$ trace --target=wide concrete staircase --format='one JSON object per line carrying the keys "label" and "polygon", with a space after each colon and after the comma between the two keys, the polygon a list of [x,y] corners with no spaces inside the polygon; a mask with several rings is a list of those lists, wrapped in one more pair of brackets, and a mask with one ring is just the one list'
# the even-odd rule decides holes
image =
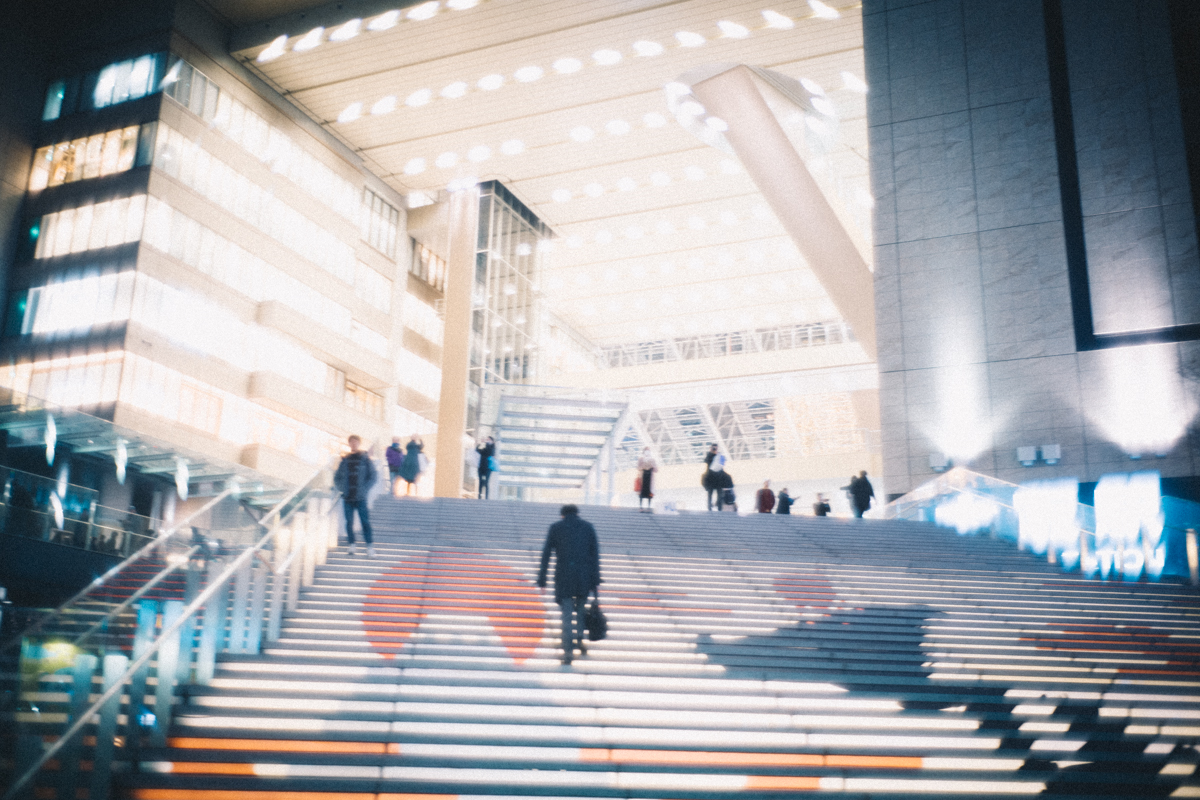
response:
{"label": "wide concrete staircase", "polygon": [[600,534],[604,583],[600,591],[611,633],[568,668],[559,664],[557,607],[534,586],[541,544],[557,508],[534,504],[380,499],[374,510],[378,559],[334,554],[285,626],[283,637],[259,656],[225,656],[211,685],[189,688],[167,748],[146,752],[139,771],[119,777],[117,795],[142,800],[432,800],[487,797],[780,798],[815,792],[854,797],[972,797],[1005,794],[1084,797],[1200,797],[1195,743],[1200,735],[1200,601],[1193,590],[1178,585],[1087,581],[1068,576],[1011,545],[913,523],[720,514],[649,515],[630,510],[584,507]]}

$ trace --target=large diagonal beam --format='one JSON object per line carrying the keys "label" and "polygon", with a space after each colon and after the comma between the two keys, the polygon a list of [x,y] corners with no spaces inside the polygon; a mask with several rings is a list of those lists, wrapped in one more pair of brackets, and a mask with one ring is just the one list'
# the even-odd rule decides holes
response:
{"label": "large diagonal beam", "polygon": [[692,85],[692,92],[709,113],[727,122],[726,139],[842,316],[853,328],[856,338],[870,358],[874,359],[876,350],[873,280],[871,272],[837,215],[771,110],[748,67],[740,65]]}

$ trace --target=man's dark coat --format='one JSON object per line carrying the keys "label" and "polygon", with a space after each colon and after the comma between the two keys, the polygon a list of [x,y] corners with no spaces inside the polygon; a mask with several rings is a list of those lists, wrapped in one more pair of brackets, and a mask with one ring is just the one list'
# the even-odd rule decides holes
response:
{"label": "man's dark coat", "polygon": [[537,585],[545,587],[550,556],[552,551],[556,554],[555,577],[555,596],[557,603],[567,598],[588,596],[600,583],[598,542],[594,527],[588,522],[575,515],[569,515],[550,526],[543,550]]}

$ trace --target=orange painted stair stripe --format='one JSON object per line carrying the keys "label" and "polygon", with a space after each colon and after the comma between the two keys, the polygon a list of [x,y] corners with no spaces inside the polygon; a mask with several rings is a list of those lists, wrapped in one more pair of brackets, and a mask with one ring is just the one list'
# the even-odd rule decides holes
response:
{"label": "orange painted stair stripe", "polygon": [[820,778],[798,776],[794,777],[782,776],[747,776],[745,790],[820,790]]}
{"label": "orange painted stair stripe", "polygon": [[170,747],[182,749],[198,749],[289,752],[332,753],[355,754],[383,754],[387,750],[384,742],[353,742],[310,740],[233,739],[189,737],[170,738],[168,742]]}

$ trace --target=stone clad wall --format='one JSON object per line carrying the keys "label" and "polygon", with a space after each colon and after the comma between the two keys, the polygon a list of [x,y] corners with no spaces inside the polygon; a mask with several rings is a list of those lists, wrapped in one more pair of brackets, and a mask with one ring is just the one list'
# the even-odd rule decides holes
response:
{"label": "stone clad wall", "polygon": [[[946,451],[958,463],[1013,481],[1069,475],[1088,482],[1107,472],[1136,469],[1130,451],[1166,450],[1167,457],[1152,462],[1167,477],[1198,473],[1185,429],[1193,413],[1194,385],[1180,377],[1179,362],[1191,360],[1196,342],[1136,345],[1078,351],[1072,302],[1051,67],[1043,0],[866,0],[864,22],[872,180],[876,199],[875,274],[885,480],[890,494],[905,492],[932,477],[929,454]],[[1097,334],[1137,331],[1191,323],[1200,297],[1195,224],[1175,82],[1166,0],[1144,2],[1128,25],[1129,8],[1106,0],[1062,0],[1068,70],[1074,121],[1089,289]],[[1023,468],[1015,458],[1018,445],[1061,444],[1060,465]],[[1104,86],[1121,77],[1116,104]],[[1105,38],[1121,39],[1122,47],[1104,47]]]}

